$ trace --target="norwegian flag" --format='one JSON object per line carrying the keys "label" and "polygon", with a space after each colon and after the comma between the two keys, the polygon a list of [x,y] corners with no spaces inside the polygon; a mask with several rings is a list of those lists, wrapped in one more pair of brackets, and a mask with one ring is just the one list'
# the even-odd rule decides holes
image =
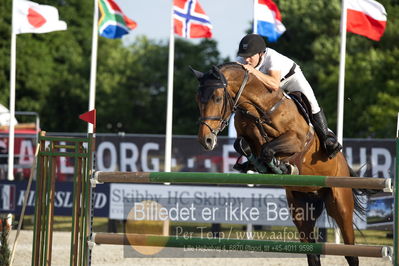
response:
{"label": "norwegian flag", "polygon": [[174,24],[174,32],[180,36],[187,38],[212,38],[212,26],[210,22],[208,17],[197,0],[174,0],[174,10],[173,14]]}

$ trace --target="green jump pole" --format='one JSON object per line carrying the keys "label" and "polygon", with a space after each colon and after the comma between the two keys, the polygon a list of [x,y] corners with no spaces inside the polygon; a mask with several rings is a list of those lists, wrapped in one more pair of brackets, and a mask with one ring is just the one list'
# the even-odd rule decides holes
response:
{"label": "green jump pole", "polygon": [[281,186],[297,186],[301,187],[305,186],[326,187],[343,187],[371,189],[387,189],[391,188],[390,179],[370,178],[344,177],[323,176],[305,175],[290,175],[268,174],[223,173],[182,172],[96,172],[95,177],[99,183],[107,182],[120,183],[163,183],[167,182],[174,183],[203,184],[255,184]]}

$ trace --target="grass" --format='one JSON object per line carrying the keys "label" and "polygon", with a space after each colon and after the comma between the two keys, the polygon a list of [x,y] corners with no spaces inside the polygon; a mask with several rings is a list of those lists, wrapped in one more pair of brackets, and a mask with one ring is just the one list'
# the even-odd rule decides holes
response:
{"label": "grass", "polygon": [[[259,230],[255,231],[254,239],[258,239],[282,241],[296,241],[298,238],[298,234],[295,227],[274,226],[264,226]],[[170,235],[189,233],[196,237],[210,237],[212,229],[210,223],[186,223],[170,222]],[[393,239],[386,236],[392,231],[366,230],[361,231],[356,230],[355,232],[356,244],[379,245],[386,245],[393,246]],[[220,237],[239,238],[245,238],[245,229],[243,225],[226,224],[222,224],[220,230],[216,230],[220,233]],[[137,230],[129,230],[129,232],[160,234],[161,222],[146,222],[136,223]],[[71,230],[71,217],[54,216],[54,230],[70,232]],[[93,232],[108,232],[108,218],[95,217],[93,221]],[[26,216],[24,220],[24,230],[33,230],[33,216]],[[124,232],[124,223],[121,221],[115,221],[115,226],[116,232]],[[334,242],[334,229],[327,229],[328,242]]]}

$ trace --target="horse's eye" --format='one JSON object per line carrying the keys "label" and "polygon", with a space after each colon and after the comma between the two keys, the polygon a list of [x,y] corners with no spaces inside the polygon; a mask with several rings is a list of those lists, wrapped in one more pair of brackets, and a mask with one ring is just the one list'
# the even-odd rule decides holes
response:
{"label": "horse's eye", "polygon": [[221,103],[222,99],[222,97],[221,96],[217,96],[215,97],[215,101],[217,104]]}

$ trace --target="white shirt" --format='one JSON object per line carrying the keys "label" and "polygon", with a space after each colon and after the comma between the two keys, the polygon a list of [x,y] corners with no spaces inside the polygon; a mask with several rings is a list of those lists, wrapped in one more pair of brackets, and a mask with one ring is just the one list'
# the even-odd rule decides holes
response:
{"label": "white shirt", "polygon": [[[295,73],[287,79],[280,83],[280,88],[287,92],[296,91],[300,91],[306,96],[310,103],[312,110],[312,114],[316,113],[320,111],[320,107],[315,96],[312,88],[304,76],[299,66],[295,67]],[[285,56],[270,48],[266,48],[265,53],[262,57],[260,64],[254,69],[256,69],[265,74],[270,75],[268,71],[273,70],[280,71],[281,77],[282,78],[286,76],[292,67],[294,63],[294,61]],[[246,64],[245,58],[241,57],[237,57],[237,62],[244,64]]]}
{"label": "white shirt", "polygon": [[[281,72],[281,78],[283,78],[289,72],[292,67],[294,63],[294,61],[287,57],[270,48],[266,48],[265,53],[262,57],[260,64],[255,68],[265,74],[269,74],[270,69],[271,70],[276,70]],[[237,61],[244,64],[246,63],[244,58],[243,57],[239,57],[238,56]]]}

